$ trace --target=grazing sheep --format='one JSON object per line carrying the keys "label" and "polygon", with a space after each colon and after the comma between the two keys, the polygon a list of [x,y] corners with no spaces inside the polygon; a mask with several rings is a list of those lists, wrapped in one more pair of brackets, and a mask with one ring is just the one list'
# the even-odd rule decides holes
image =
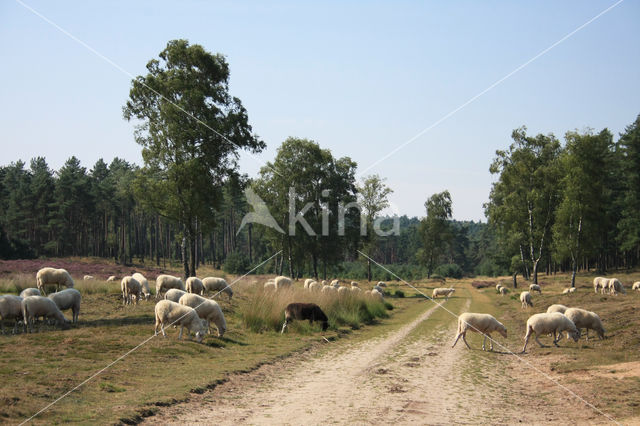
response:
{"label": "grazing sheep", "polygon": [[322,280],[321,282],[322,286],[328,285],[328,282],[326,280]]}
{"label": "grazing sheep", "polygon": [[36,296],[40,296],[42,295],[40,291],[36,288],[26,288],[28,289],[24,289],[20,294],[20,297]]}
{"label": "grazing sheep", "polygon": [[579,333],[574,323],[563,314],[556,312],[551,313],[541,313],[532,315],[527,321],[526,327],[527,331],[525,337],[525,342],[522,353],[526,351],[527,344],[532,333],[536,333],[535,340],[542,347],[547,347],[538,340],[539,336],[553,333],[554,338],[553,342],[556,347],[559,347],[557,343],[562,336],[562,332],[567,331],[567,336],[574,339],[576,343],[579,338]]}
{"label": "grazing sheep", "polygon": [[121,288],[123,299],[123,305],[131,304],[134,297],[135,297],[135,304],[137,305],[142,296],[142,288],[140,284],[136,279],[131,276],[125,276],[121,281]]}
{"label": "grazing sheep", "polygon": [[292,280],[288,277],[284,276],[279,276],[274,279],[274,281],[277,289],[286,288],[290,288],[293,284]]}
{"label": "grazing sheep", "polygon": [[221,278],[213,277],[207,277],[202,280],[205,290],[207,293],[211,291],[217,294],[223,292],[227,294],[230,301],[233,296],[233,291],[227,283],[225,279]]}
{"label": "grazing sheep", "polygon": [[601,291],[603,294],[608,287],[608,279],[603,277],[595,277],[593,281],[595,294],[596,293],[597,295],[599,288]]}
{"label": "grazing sheep", "polygon": [[224,315],[218,303],[214,301],[195,294],[186,293],[179,299],[179,304],[191,307],[191,308],[195,309],[199,317],[207,321],[207,328],[210,334],[210,325],[212,321],[215,324],[218,330],[218,336],[223,337],[227,327]]}
{"label": "grazing sheep", "polygon": [[166,291],[170,289],[176,289],[185,290],[182,280],[180,278],[168,275],[159,275],[156,279],[156,300],[162,291]]}
{"label": "grazing sheep", "polygon": [[492,341],[490,334],[496,331],[500,333],[505,339],[507,336],[507,330],[504,325],[491,315],[490,314],[476,313],[462,313],[458,319],[458,328],[457,335],[452,348],[456,345],[457,341],[462,337],[464,342],[469,349],[471,349],[466,340],[466,332],[469,331],[480,333],[484,335],[482,347],[482,350],[485,351],[485,344],[487,337],[489,337],[490,343],[490,350],[493,351]]}
{"label": "grazing sheep", "polygon": [[83,278],[83,280],[87,281],[96,279],[93,277],[95,276],[89,275],[85,275]]}
{"label": "grazing sheep", "polygon": [[317,291],[321,290],[321,284],[315,281],[314,281],[310,283],[308,287],[308,290],[313,291]]}
{"label": "grazing sheep", "polygon": [[432,298],[434,299],[440,296],[444,296],[447,301],[451,294],[455,292],[455,288],[435,288],[432,293]]}
{"label": "grazing sheep", "polygon": [[311,278],[309,278],[304,281],[304,289],[307,289],[312,282],[315,282],[315,280]]}
{"label": "grazing sheep", "polygon": [[309,320],[312,325],[314,321],[322,321],[322,330],[325,332],[329,325],[327,317],[318,305],[311,303],[290,303],[285,309],[285,320],[281,332],[282,335],[289,323],[295,320]]}
{"label": "grazing sheep", "polygon": [[165,300],[169,300],[178,303],[180,298],[185,294],[186,294],[186,291],[178,289],[170,289],[165,293],[164,298]]}
{"label": "grazing sheep", "polygon": [[382,292],[379,291],[374,288],[369,292],[368,293],[371,297],[379,301],[379,302],[383,302],[384,301],[384,297]]}
{"label": "grazing sheep", "polygon": [[604,339],[605,330],[601,320],[597,314],[593,312],[578,308],[568,308],[564,314],[568,318],[574,323],[580,334],[582,328],[586,328],[586,340],[588,340],[588,333],[589,329],[596,331],[600,339]]}
{"label": "grazing sheep", "polygon": [[82,299],[81,294],[78,290],[72,288],[66,289],[56,293],[51,294],[47,297],[52,300],[53,300],[56,305],[60,310],[60,311],[64,311],[68,309],[72,309],[72,322],[77,324],[80,309],[81,299]]}
{"label": "grazing sheep", "polygon": [[616,295],[619,293],[626,294],[626,291],[624,287],[620,281],[616,278],[611,278],[608,283],[608,287],[609,293]]}
{"label": "grazing sheep", "polygon": [[55,302],[47,297],[39,296],[30,296],[22,300],[21,307],[25,332],[29,331],[29,332],[33,331],[33,322],[35,318],[42,317],[52,318],[55,319],[56,323],[66,327],[69,321],[65,318]]}
{"label": "grazing sheep", "polygon": [[352,281],[351,284],[352,287],[359,287],[359,283],[354,281]]}
{"label": "grazing sheep", "polygon": [[24,297],[12,295],[4,295],[0,297],[0,330],[4,334],[3,320],[15,319],[14,331],[13,329],[14,335],[17,331],[18,321],[23,318],[21,304]]}
{"label": "grazing sheep", "polygon": [[324,285],[321,289],[321,292],[324,293],[328,293],[334,291],[336,289],[328,285]]}
{"label": "grazing sheep", "polygon": [[541,287],[537,284],[531,284],[529,287],[529,291],[531,292],[536,291],[541,294]]}
{"label": "grazing sheep", "polygon": [[520,300],[522,304],[522,308],[525,309],[529,306],[533,307],[533,305],[530,292],[526,291],[522,291],[520,295]]}
{"label": "grazing sheep", "polygon": [[351,288],[350,286],[350,290],[353,292],[354,292],[358,293],[362,291],[359,287],[352,286]]}
{"label": "grazing sheep", "polygon": [[202,280],[201,280],[196,277],[189,277],[186,281],[186,285],[185,285],[187,293],[197,294],[200,295],[204,295],[204,286]]}
{"label": "grazing sheep", "polygon": [[163,337],[166,337],[165,326],[173,325],[180,326],[180,330],[178,338],[182,340],[183,328],[187,327],[188,332],[194,332],[196,336],[196,341],[201,343],[207,331],[207,325],[206,321],[200,319],[197,313],[193,308],[168,300],[162,300],[156,303],[155,310],[155,335],[158,335],[158,327],[160,327]]}
{"label": "grazing sheep", "polygon": [[632,285],[632,290],[639,290],[640,292],[640,281],[636,282]]}
{"label": "grazing sheep", "polygon": [[275,282],[272,280],[268,280],[264,285],[264,287],[265,291],[270,290],[276,291],[277,289]]}
{"label": "grazing sheep", "polygon": [[387,287],[387,284],[384,282],[381,281],[377,283],[377,286],[382,287]]}
{"label": "grazing sheep", "polygon": [[58,291],[61,285],[70,288],[74,288],[74,281],[68,272],[64,269],[57,269],[49,267],[45,267],[38,271],[36,277],[37,288],[41,291],[42,295],[46,295],[44,288],[47,285],[56,285],[56,291]]}
{"label": "grazing sheep", "polygon": [[136,272],[131,276],[139,283],[141,287],[142,295],[144,296],[145,300],[149,300],[149,299],[151,295],[149,286],[148,281],[141,273]]}
{"label": "grazing sheep", "polygon": [[500,292],[500,288],[504,287],[499,283],[497,284],[496,285],[496,291],[499,292]]}
{"label": "grazing sheep", "polygon": [[334,288],[338,288],[340,287],[340,283],[338,279],[335,279],[331,281],[330,285],[334,287]]}
{"label": "grazing sheep", "polygon": [[111,282],[116,280],[117,278],[116,276],[112,275],[113,276],[109,276],[106,281]]}
{"label": "grazing sheep", "polygon": [[576,292],[576,288],[575,287],[571,287],[569,288],[565,288],[562,293],[563,294],[575,293]]}
{"label": "grazing sheep", "polygon": [[373,290],[376,290],[382,294],[384,294],[384,289],[381,287],[377,285],[376,284],[373,288]]}
{"label": "grazing sheep", "polygon": [[546,312],[549,313],[555,312],[564,313],[568,309],[566,306],[559,304],[554,304],[550,306],[549,306]]}
{"label": "grazing sheep", "polygon": [[337,291],[339,295],[343,295],[347,293],[349,290],[349,288],[345,287],[339,287],[338,286]]}
{"label": "grazing sheep", "polygon": [[509,290],[505,287],[503,287],[501,286],[499,290],[499,294],[500,292],[501,296],[503,296],[507,294]]}

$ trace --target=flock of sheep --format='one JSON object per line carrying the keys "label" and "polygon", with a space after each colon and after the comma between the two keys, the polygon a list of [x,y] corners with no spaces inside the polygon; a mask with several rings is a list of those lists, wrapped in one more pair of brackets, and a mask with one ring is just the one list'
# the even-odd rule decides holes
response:
{"label": "flock of sheep", "polygon": [[[357,282],[351,281],[350,286],[345,286],[341,285],[340,280],[336,279],[329,281],[323,280],[320,282],[310,278],[304,281],[303,288],[312,292],[331,293],[335,292],[339,295],[343,295],[352,292],[358,293],[362,292]],[[264,285],[264,290],[274,291],[292,287],[293,282],[289,277],[283,276],[279,276],[268,280]],[[370,297],[382,302],[384,299],[384,290],[383,288],[387,286],[385,282],[379,281],[371,290],[367,290],[363,293],[366,297]]]}
{"label": "flock of sheep", "polygon": [[[546,347],[537,339],[541,335],[553,335],[553,345],[558,346],[558,342],[562,337],[562,333],[566,333],[568,339],[570,338],[577,342],[581,335],[581,329],[586,329],[586,339],[589,339],[588,332],[593,329],[600,339],[604,339],[605,331],[601,319],[596,313],[579,308],[557,304],[549,306],[546,312],[534,314],[527,320],[526,327],[525,341],[522,353],[526,351],[530,337],[535,334],[535,341],[542,347]],[[484,336],[482,348],[484,350],[487,337],[490,341],[490,350],[493,350],[492,340],[490,336],[491,332],[497,332],[507,338],[507,328],[490,314],[476,313],[464,313],[458,317],[457,335],[452,346],[453,348],[461,337],[469,349],[465,336],[467,331],[480,333]],[[597,277],[593,280],[595,293],[627,294],[623,284],[616,278],[609,278]],[[541,293],[541,287],[536,284],[531,284],[528,291],[522,291],[519,298],[523,309],[533,307],[532,292],[536,291]],[[506,294],[509,290],[497,283],[496,291],[502,295]],[[577,290],[574,287],[563,289],[563,294],[573,293]],[[632,289],[640,291],[640,281],[632,284]]]}

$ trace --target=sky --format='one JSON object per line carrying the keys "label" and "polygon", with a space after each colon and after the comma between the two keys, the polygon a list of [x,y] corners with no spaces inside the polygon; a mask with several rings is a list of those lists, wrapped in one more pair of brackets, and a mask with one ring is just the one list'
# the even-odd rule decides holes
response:
{"label": "sky", "polygon": [[561,139],[566,131],[609,128],[617,138],[640,112],[640,2],[625,0],[543,54],[535,57],[617,2],[613,1],[514,2],[508,1],[395,1],[257,2],[71,1],[1,0],[0,5],[0,166],[42,155],[56,171],[74,154],[89,170],[100,157],[109,162],[116,156],[141,165],[141,147],[134,142],[133,126],[121,117],[133,76],[144,74],[146,63],[161,52],[169,40],[183,38],[226,57],[230,67],[230,92],[245,105],[254,131],[268,146],[260,155],[241,154],[240,171],[254,178],[263,164],[274,159],[278,146],[289,136],[312,139],[338,157],[348,156],[358,163],[359,176],[378,173],[392,189],[390,213],[425,216],[424,202],[435,192],[451,191],[454,219],[484,221],[484,209],[494,178],[488,170],[496,150],[508,148],[512,130],[524,125],[530,134],[553,133]]}

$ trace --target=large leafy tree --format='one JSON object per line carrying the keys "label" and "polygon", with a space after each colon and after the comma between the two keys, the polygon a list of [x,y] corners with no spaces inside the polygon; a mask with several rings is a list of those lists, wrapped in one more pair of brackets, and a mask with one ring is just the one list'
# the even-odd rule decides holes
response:
{"label": "large leafy tree", "polygon": [[229,93],[229,67],[222,54],[211,54],[199,45],[191,45],[185,40],[174,40],[169,42],[158,58],[147,63],[148,73],[133,80],[128,101],[123,110],[126,120],[137,119],[135,139],[141,145],[145,168],[141,171],[138,182],[139,193],[160,214],[181,224],[191,252],[190,266],[185,261],[185,276],[195,275],[195,249],[197,224],[211,226],[215,211],[222,199],[221,191],[225,178],[237,169],[239,150],[261,151],[265,146],[252,132],[247,113],[240,100]]}
{"label": "large leafy tree", "polygon": [[366,229],[366,234],[362,237],[363,248],[367,256],[367,277],[370,282],[372,278],[371,267],[371,258],[374,254],[373,252],[376,246],[377,234],[374,229],[374,222],[378,217],[381,212],[389,206],[388,196],[394,191],[386,185],[383,178],[376,174],[363,177],[361,183],[357,186],[358,195],[358,199],[361,209],[361,220],[365,221]]}
{"label": "large leafy tree", "polygon": [[628,251],[636,251],[640,250],[640,115],[636,118],[635,122],[626,128],[619,141],[619,145],[622,152],[621,165],[621,170],[616,171],[623,174],[624,195],[621,198],[621,218],[618,223],[619,237],[618,237],[621,249]]}
{"label": "large leafy tree", "polygon": [[446,191],[432,195],[425,203],[427,215],[423,220],[421,224],[421,233],[423,240],[423,251],[421,255],[422,261],[426,264],[428,277],[430,277],[439,260],[452,240],[452,236],[450,220],[452,216],[452,202],[450,192]]}
{"label": "large leafy tree", "polygon": [[561,171],[564,175],[561,181],[561,200],[557,210],[555,222],[553,227],[554,247],[560,259],[570,259],[572,267],[571,287],[575,287],[575,278],[580,260],[586,254],[592,254],[597,243],[604,215],[604,208],[607,204],[606,193],[606,181],[605,174],[607,158],[613,143],[611,133],[606,129],[598,134],[587,132],[583,134],[576,132],[569,132],[565,135],[566,145],[559,162]]}
{"label": "large leafy tree", "polygon": [[500,240],[515,256],[519,255],[524,267],[528,262],[533,268],[533,282],[537,283],[538,265],[545,251],[550,248],[551,230],[559,197],[559,184],[560,172],[558,161],[561,150],[560,143],[552,134],[548,135],[527,136],[525,126],[513,131],[512,136],[514,141],[506,151],[498,150],[489,171],[499,177],[493,185],[488,203],[485,210],[490,222],[497,227]]}

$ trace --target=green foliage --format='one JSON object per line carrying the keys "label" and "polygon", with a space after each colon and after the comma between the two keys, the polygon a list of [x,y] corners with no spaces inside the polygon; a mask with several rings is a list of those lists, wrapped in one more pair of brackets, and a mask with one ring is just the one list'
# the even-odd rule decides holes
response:
{"label": "green foliage", "polygon": [[447,190],[440,193],[432,195],[425,203],[427,215],[421,224],[420,232],[422,236],[424,245],[422,250],[418,256],[427,269],[428,277],[432,273],[445,249],[452,239],[452,235],[449,222],[452,214],[452,206],[451,195]]}
{"label": "green foliage", "polygon": [[434,271],[434,277],[439,276],[449,278],[454,278],[458,279],[462,278],[463,274],[462,269],[456,264],[445,264],[437,267]]}
{"label": "green foliage", "polygon": [[394,297],[400,298],[404,298],[405,297],[405,293],[401,290],[396,290],[394,293]]}
{"label": "green foliage", "polygon": [[242,253],[235,251],[237,252],[230,253],[225,260],[223,268],[225,272],[232,274],[236,274],[240,275],[244,274],[248,272],[250,268],[250,263],[248,257]]}

